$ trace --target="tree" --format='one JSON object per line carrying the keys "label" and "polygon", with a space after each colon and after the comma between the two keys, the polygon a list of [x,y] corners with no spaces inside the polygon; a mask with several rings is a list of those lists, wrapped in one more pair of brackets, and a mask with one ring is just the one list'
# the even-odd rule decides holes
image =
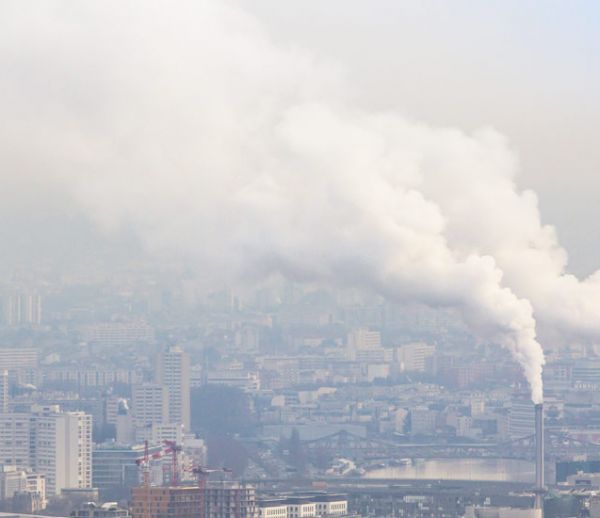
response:
{"label": "tree", "polygon": [[289,463],[299,474],[303,474],[306,469],[307,459],[305,450],[300,439],[300,435],[298,430],[294,428],[291,433],[288,445],[288,452]]}
{"label": "tree", "polygon": [[224,467],[232,470],[233,474],[237,477],[242,477],[248,465],[249,459],[248,453],[242,444],[230,436],[217,434],[208,434],[207,439],[208,465],[214,467]]}
{"label": "tree", "polygon": [[249,396],[239,389],[232,387],[217,385],[206,385],[200,388],[193,389],[191,393],[191,422],[193,431],[199,432],[208,435],[233,435],[237,434],[246,435],[254,435],[257,420],[251,409],[251,402]]}

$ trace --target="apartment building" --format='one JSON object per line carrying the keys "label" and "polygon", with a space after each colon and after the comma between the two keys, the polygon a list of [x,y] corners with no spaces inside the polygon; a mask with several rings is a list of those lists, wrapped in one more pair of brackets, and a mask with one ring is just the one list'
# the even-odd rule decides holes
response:
{"label": "apartment building", "polygon": [[16,326],[26,324],[33,325],[37,325],[41,324],[42,318],[42,299],[41,295],[34,293],[17,292],[5,296],[2,302],[4,318],[4,323],[9,326]]}
{"label": "apartment building", "polygon": [[28,413],[0,413],[0,463],[7,465],[11,465],[26,468],[33,466],[34,461],[30,444],[32,436],[32,430],[35,424],[32,415]]}
{"label": "apartment building", "polygon": [[147,322],[141,321],[131,321],[129,322],[105,322],[83,327],[81,331],[83,340],[90,343],[103,347],[121,347],[141,343],[149,343],[153,342],[155,337],[154,330]]}
{"label": "apartment building", "polygon": [[33,470],[37,474],[44,476],[46,493],[51,496],[58,494],[65,488],[91,488],[91,472],[92,416],[83,412],[62,412],[57,404],[43,407],[35,406],[28,413],[0,413],[0,463]]}
{"label": "apartment building", "polygon": [[81,412],[61,412],[57,406],[51,406],[40,409],[34,416],[32,430],[34,434],[34,448],[33,467],[36,473],[45,475],[46,481],[46,488],[48,495],[60,494],[61,490],[65,488],[89,488],[92,484],[92,416]]}
{"label": "apartment building", "polygon": [[134,423],[136,428],[143,428],[151,426],[154,424],[163,424],[169,422],[169,395],[168,388],[164,385],[156,383],[145,383],[133,386],[132,395],[132,409],[134,417]]}
{"label": "apartment building", "polygon": [[0,348],[0,369],[8,371],[9,380],[19,383],[31,383],[35,384],[38,365],[38,350],[33,348]]}
{"label": "apartment building", "polygon": [[189,357],[180,347],[174,346],[167,349],[158,355],[156,369],[156,382],[161,385],[166,386],[168,390],[168,412],[169,416],[167,422],[183,424],[186,431],[190,431],[190,374]]}

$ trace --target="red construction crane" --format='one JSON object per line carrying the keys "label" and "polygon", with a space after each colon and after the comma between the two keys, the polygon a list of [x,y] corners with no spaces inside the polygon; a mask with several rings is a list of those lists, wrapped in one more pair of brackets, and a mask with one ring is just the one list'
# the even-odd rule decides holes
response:
{"label": "red construction crane", "polygon": [[179,476],[178,457],[178,453],[182,451],[182,447],[174,441],[166,440],[164,441],[165,447],[163,450],[165,454],[172,454],[172,466],[171,485],[175,486],[179,484]]}
{"label": "red construction crane", "polygon": [[144,480],[144,485],[149,486],[150,463],[154,460],[159,459],[167,455],[172,455],[171,476],[171,481],[172,485],[177,485],[179,481],[178,460],[178,454],[182,451],[182,447],[174,441],[165,440],[163,447],[159,450],[149,455],[149,448],[148,441],[144,441],[144,456],[136,459],[135,463],[143,468]]}
{"label": "red construction crane", "polygon": [[174,441],[165,441],[162,448],[150,454],[148,440],[144,441],[144,455],[135,460],[136,464],[141,467],[143,475],[143,482],[145,501],[145,514],[140,518],[149,518],[150,514],[150,469],[152,461],[163,457],[167,455],[172,455],[172,462],[171,485],[178,485],[179,481],[178,460],[178,454],[183,448]]}
{"label": "red construction crane", "polygon": [[145,501],[145,512],[142,518],[146,518],[150,516],[149,505],[150,507],[150,494],[149,490],[150,484],[150,464],[149,445],[147,439],[144,443],[144,456],[140,458],[136,459],[136,464],[142,467],[143,473],[143,482]]}

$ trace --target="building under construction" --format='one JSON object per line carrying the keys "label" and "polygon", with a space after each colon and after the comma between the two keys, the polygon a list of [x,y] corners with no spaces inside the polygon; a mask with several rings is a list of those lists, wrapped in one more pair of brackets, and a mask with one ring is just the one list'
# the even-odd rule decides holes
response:
{"label": "building under construction", "polygon": [[[255,488],[249,485],[229,480],[209,481],[209,475],[218,473],[223,474],[231,472],[225,468],[210,468],[197,466],[191,470],[197,481],[196,486],[188,483],[179,484],[181,471],[178,457],[181,447],[173,441],[164,441],[164,447],[151,455],[147,440],[144,449],[144,456],[137,459],[136,463],[142,468],[143,482],[141,486],[132,489],[131,515],[135,518],[258,518],[258,511]],[[171,469],[170,484],[166,486],[152,485],[150,481],[150,463],[166,456],[171,456]]]}
{"label": "building under construction", "polygon": [[133,488],[132,492],[131,513],[134,518],[258,518],[255,488],[243,483],[228,481],[209,481],[203,488],[195,485],[165,486],[141,486]]}
{"label": "building under construction", "polygon": [[133,518],[201,518],[201,500],[200,489],[196,486],[143,486],[132,488],[132,499],[130,509]]}
{"label": "building under construction", "polygon": [[247,484],[231,481],[211,481],[206,484],[203,493],[203,501],[205,512],[204,518],[258,518],[258,511],[255,488]]}

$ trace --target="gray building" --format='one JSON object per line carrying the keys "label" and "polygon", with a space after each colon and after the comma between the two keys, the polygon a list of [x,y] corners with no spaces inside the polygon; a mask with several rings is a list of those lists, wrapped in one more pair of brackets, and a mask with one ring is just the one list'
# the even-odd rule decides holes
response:
{"label": "gray building", "polygon": [[[128,497],[130,488],[140,484],[140,469],[135,460],[144,457],[144,445],[124,446],[112,445],[99,445],[92,451],[92,485],[99,490],[101,495],[116,498],[121,496]],[[161,447],[156,446],[149,449],[150,454],[157,452]]]}
{"label": "gray building", "polygon": [[525,397],[523,398],[516,398],[512,400],[509,415],[509,435],[512,440],[534,435],[535,421],[534,406],[530,398]]}

